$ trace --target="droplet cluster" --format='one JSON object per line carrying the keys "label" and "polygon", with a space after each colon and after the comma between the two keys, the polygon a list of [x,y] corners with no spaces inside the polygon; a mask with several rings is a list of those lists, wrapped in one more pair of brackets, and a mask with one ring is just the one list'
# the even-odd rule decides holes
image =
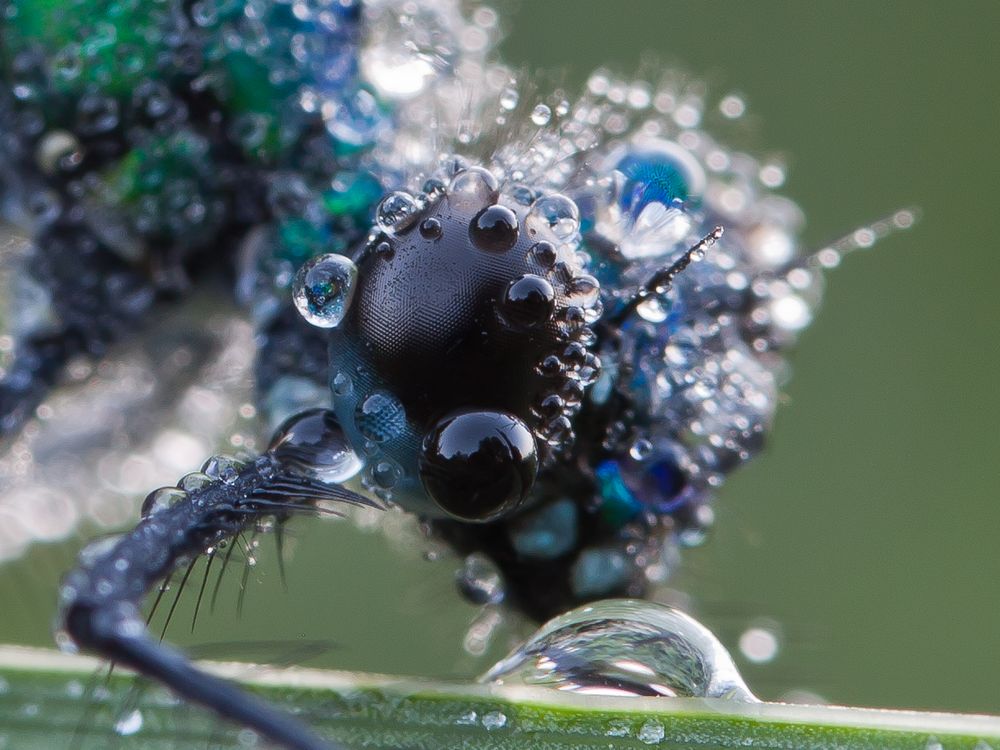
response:
{"label": "droplet cluster", "polygon": [[[783,183],[783,167],[725,147],[707,130],[710,118],[739,119],[731,102],[718,111],[708,106],[702,86],[674,77],[658,84],[623,80],[598,71],[574,103],[562,91],[542,98],[506,82],[497,89],[493,116],[478,102],[483,123],[467,139],[465,121],[437,122],[438,135],[453,129],[458,153],[478,153],[479,171],[466,170],[454,193],[483,198],[499,190],[501,207],[481,213],[470,231],[474,245],[503,247],[511,236],[502,206],[523,217],[517,231],[529,240],[537,270],[508,282],[499,301],[499,315],[529,337],[535,320],[552,318],[565,328],[568,340],[535,362],[536,373],[552,383],[531,407],[541,445],[560,447],[542,465],[531,493],[517,512],[482,529],[448,520],[433,521],[433,530],[465,554],[486,552],[499,565],[510,588],[508,599],[541,618],[585,600],[612,595],[640,595],[671,572],[678,547],[701,544],[712,522],[711,497],[729,473],[762,448],[787,370],[783,353],[809,321],[823,291],[820,270],[859,243],[846,243],[812,254],[800,253],[796,236],[803,219],[796,205],[773,191]],[[442,176],[412,161],[413,183]],[[407,138],[406,122],[396,138]],[[708,237],[699,252],[688,251]],[[553,311],[551,287],[559,304]],[[665,273],[675,263],[682,271]]]}
{"label": "droplet cluster", "polygon": [[[429,518],[428,528],[478,564],[462,586],[484,602],[513,601],[539,619],[588,599],[643,592],[670,572],[678,547],[701,543],[712,521],[711,497],[730,472],[761,449],[787,370],[783,352],[809,323],[822,294],[821,268],[835,266],[844,252],[913,221],[906,212],[815,254],[801,254],[796,235],[803,219],[796,205],[779,195],[785,168],[724,146],[714,135],[746,111],[738,96],[711,106],[701,85],[672,74],[661,82],[628,81],[599,70],[575,99],[561,89],[546,95],[520,85],[493,59],[496,13],[416,0],[184,2],[10,0],[0,23],[0,160],[7,164],[0,211],[33,234],[37,246],[14,287],[25,301],[15,327],[17,343],[64,328],[80,334],[92,354],[148,310],[159,292],[184,290],[193,271],[227,264],[237,270],[237,291],[259,332],[258,388],[270,423],[281,426],[271,449],[303,476],[340,483],[356,476],[365,490]],[[148,496],[142,514],[152,519],[207,482],[225,482],[241,469],[215,458],[198,473]],[[56,374],[41,353],[10,365],[14,381],[32,386]],[[705,252],[687,252],[706,236]]]}

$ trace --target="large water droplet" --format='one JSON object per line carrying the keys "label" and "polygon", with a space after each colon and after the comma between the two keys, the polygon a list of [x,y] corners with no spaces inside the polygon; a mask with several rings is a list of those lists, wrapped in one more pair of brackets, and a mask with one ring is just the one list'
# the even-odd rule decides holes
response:
{"label": "large water droplet", "polygon": [[287,470],[331,484],[341,484],[357,474],[363,466],[363,462],[353,450],[333,412],[326,409],[312,409],[292,417],[282,424],[271,441],[269,451]]}
{"label": "large water droplet", "polygon": [[532,206],[526,218],[525,222],[529,232],[534,236],[551,234],[561,241],[567,241],[580,229],[579,211],[574,201],[562,194],[554,194],[537,199]]}
{"label": "large water droplet", "polygon": [[534,482],[538,465],[536,446],[532,433],[522,420],[508,413],[488,411],[469,411],[450,415],[438,421],[425,437],[420,458],[420,476],[427,493],[444,511],[463,520],[488,521],[513,511],[523,502]]}
{"label": "large water droplet", "polygon": [[146,518],[150,516],[164,511],[180,503],[187,499],[188,495],[186,491],[177,487],[161,487],[149,493],[144,500],[141,507],[140,514],[142,518]]}
{"label": "large water droplet", "polygon": [[376,211],[376,223],[381,230],[388,233],[393,233],[401,231],[411,225],[418,215],[420,207],[415,198],[408,193],[401,191],[396,191],[383,198]]}
{"label": "large water droplet", "polygon": [[296,275],[293,286],[293,301],[298,311],[306,321],[315,326],[323,328],[333,328],[339,325],[345,316],[354,294],[358,273],[357,267],[349,258],[335,254],[328,254],[314,258],[302,266]]}
{"label": "large water droplet", "polygon": [[502,684],[541,686],[571,692],[616,696],[715,697],[747,701],[757,700],[746,686],[727,651],[708,629],[684,613],[662,605],[636,600],[606,600],[573,610],[546,623],[534,636],[487,672],[480,681]]}
{"label": "large water droplet", "polygon": [[499,196],[499,184],[495,176],[486,169],[479,167],[472,167],[458,172],[453,178],[448,188],[448,192],[451,203],[457,208],[473,209],[477,207],[483,207],[497,203]]}

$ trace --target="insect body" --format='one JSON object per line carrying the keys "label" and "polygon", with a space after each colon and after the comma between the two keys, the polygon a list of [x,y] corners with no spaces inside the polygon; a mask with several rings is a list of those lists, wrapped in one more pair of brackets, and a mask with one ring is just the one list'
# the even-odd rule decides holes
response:
{"label": "insect body", "polygon": [[[696,542],[710,520],[709,497],[728,472],[758,449],[771,420],[784,364],[781,352],[808,322],[820,290],[819,265],[833,263],[850,242],[807,257],[797,254],[798,209],[772,192],[781,170],[719,145],[699,124],[705,114],[698,89],[593,76],[578,101],[517,91],[503,67],[486,61],[489,14],[478,13],[480,26],[414,3],[371,3],[360,16],[339,2],[272,2],[131,5],[131,12],[183,27],[177,44],[140,52],[135,66],[167,65],[127,85],[110,75],[104,46],[88,56],[87,83],[61,84],[37,35],[66,34],[66,21],[43,33],[31,16],[49,4],[13,6],[5,32],[28,52],[6,58],[15,96],[4,101],[7,122],[31,110],[71,148],[39,162],[37,147],[55,135],[21,131],[9,149],[20,165],[17,197],[53,191],[62,207],[56,220],[35,226],[36,236],[90,237],[91,256],[110,259],[143,289],[158,282],[142,268],[193,268],[205,252],[239,253],[239,287],[262,334],[257,386],[278,430],[264,455],[242,461],[215,457],[176,484],[150,493],[134,531],[86,549],[62,588],[62,643],[111,657],[291,749],[327,746],[299,724],[192,667],[182,655],[150,639],[138,610],[144,595],[174,569],[269,517],[279,521],[326,504],[395,504],[423,519],[428,532],[500,569],[508,601],[540,619],[582,601],[617,595],[643,596],[679,544]],[[168,128],[146,122],[148,102],[130,99],[121,121],[85,140],[58,113],[90,114],[95,90],[107,111],[149,82],[162,83],[185,115]],[[14,74],[40,72],[47,87],[25,90]],[[368,73],[329,78],[358,57]],[[176,205],[161,194],[176,180],[187,203]],[[145,172],[159,173],[161,185],[142,187]],[[375,94],[392,101],[384,113],[373,104]],[[34,167],[54,163],[56,177]],[[111,302],[91,305],[106,317]]]}

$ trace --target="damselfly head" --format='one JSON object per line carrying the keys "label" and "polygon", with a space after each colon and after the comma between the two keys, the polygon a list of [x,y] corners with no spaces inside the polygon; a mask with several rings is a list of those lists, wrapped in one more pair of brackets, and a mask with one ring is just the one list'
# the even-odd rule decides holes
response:
{"label": "damselfly head", "polygon": [[[587,274],[575,250],[580,238],[577,204],[553,191],[525,201],[503,190],[491,171],[448,159],[417,196],[395,191],[382,200],[371,237],[356,254],[357,282],[344,270],[327,301],[339,310],[330,338],[333,409],[347,436],[367,458],[368,482],[406,508],[473,521],[488,521],[516,510],[528,497],[539,469],[564,454],[574,440],[571,420],[581,405],[579,398],[565,398],[596,378],[600,365],[592,351],[595,340],[588,313],[599,302],[599,282]],[[356,264],[341,256],[327,256],[300,275],[295,295],[307,296],[317,287],[309,281],[324,267],[342,269]],[[315,307],[300,307],[307,320],[316,321]]]}

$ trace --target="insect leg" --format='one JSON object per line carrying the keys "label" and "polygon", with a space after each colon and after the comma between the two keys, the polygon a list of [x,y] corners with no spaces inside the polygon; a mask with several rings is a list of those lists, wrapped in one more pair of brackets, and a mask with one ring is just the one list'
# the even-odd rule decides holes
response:
{"label": "insect leg", "polygon": [[163,577],[225,539],[231,539],[248,527],[253,528],[262,517],[311,511],[317,501],[372,505],[376,503],[336,485],[323,484],[288,469],[275,454],[268,453],[243,466],[227,464],[216,470],[213,481],[190,491],[170,490],[168,502],[151,504],[136,528],[120,537],[97,541],[81,553],[79,566],[67,577],[61,590],[63,642],[114,660],[164,684],[181,697],[211,709],[223,717],[250,728],[287,750],[329,750],[331,746],[294,718],[270,706],[231,683],[197,669],[182,652],[151,637],[139,609],[141,601]]}

